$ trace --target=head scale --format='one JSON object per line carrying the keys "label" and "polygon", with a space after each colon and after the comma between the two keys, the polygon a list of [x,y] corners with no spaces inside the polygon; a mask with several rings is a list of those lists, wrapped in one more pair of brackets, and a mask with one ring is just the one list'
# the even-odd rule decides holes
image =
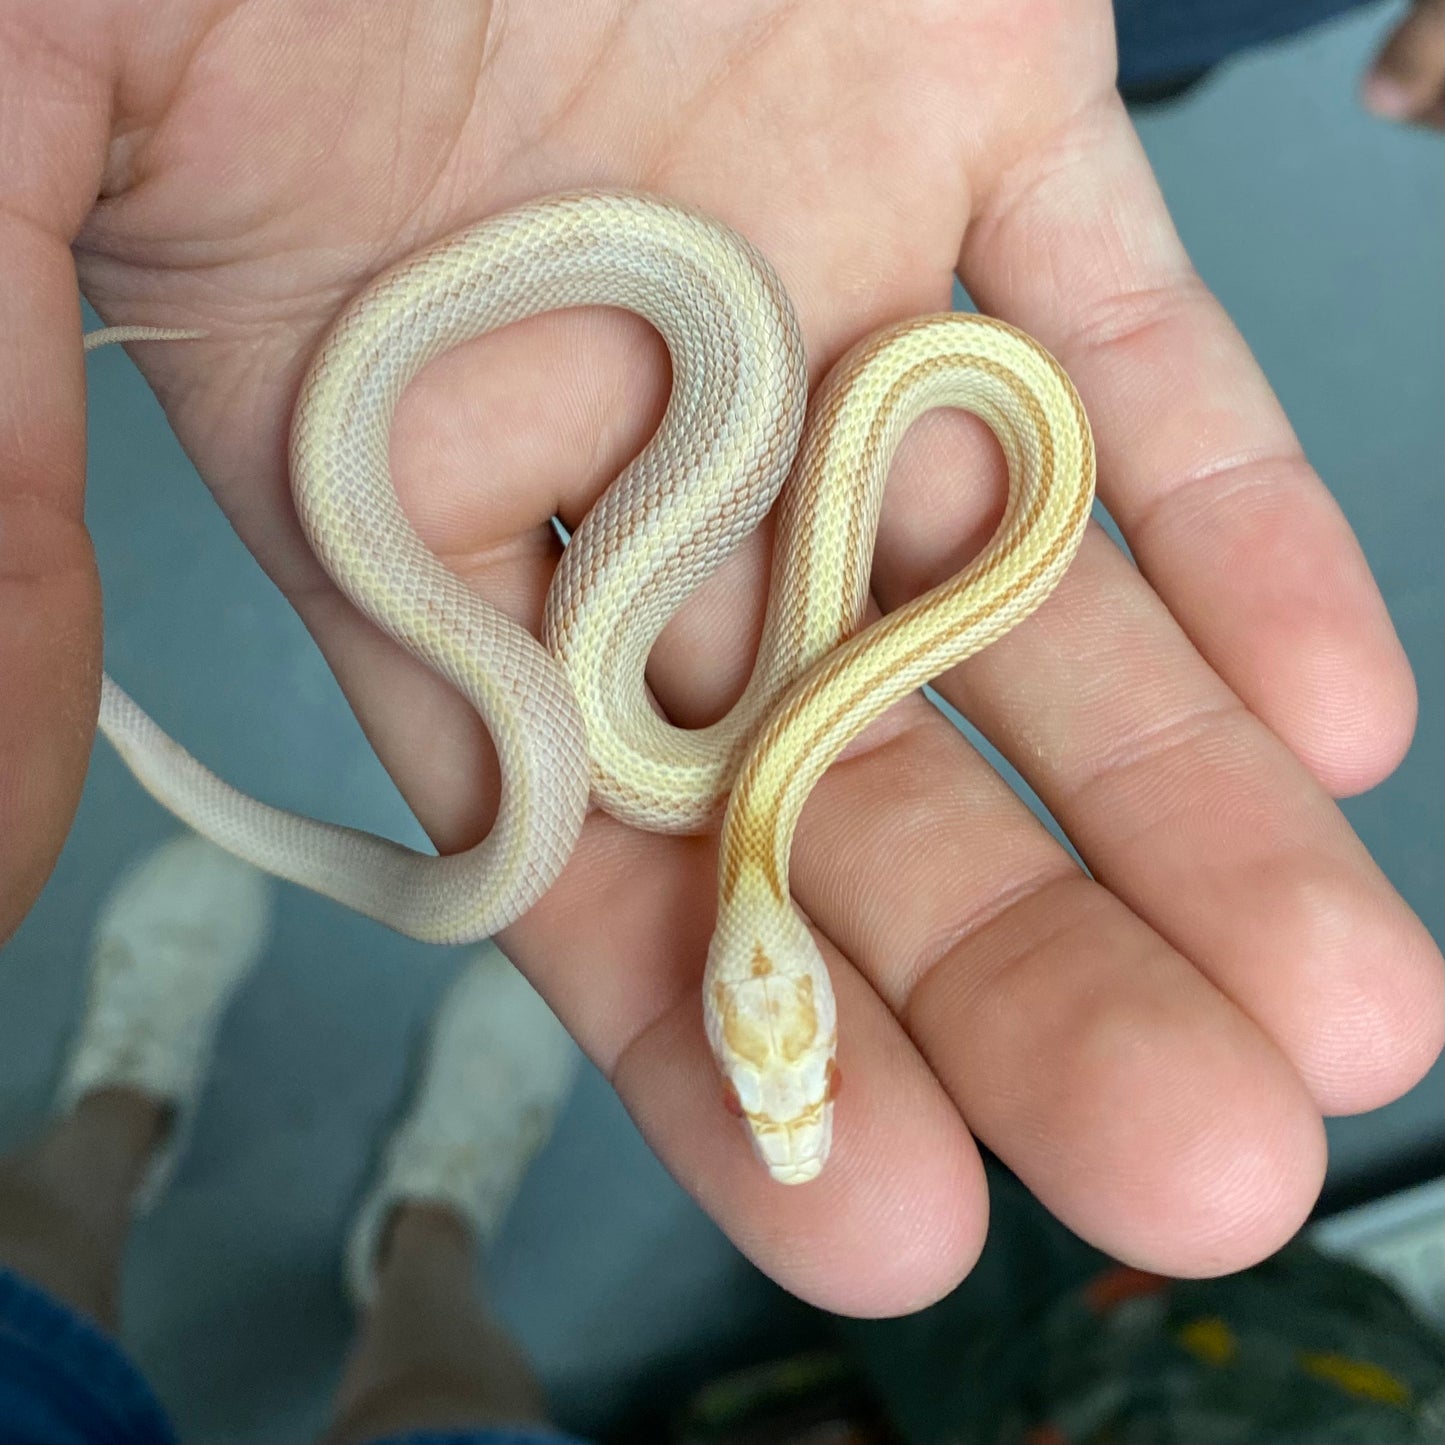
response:
{"label": "head scale", "polygon": [[806,927],[789,906],[786,912],[789,926],[768,929],[766,939],[754,929],[719,926],[709,954],[707,1027],[714,1054],[725,1078],[728,1104],[745,1119],[756,1151],[776,1181],[801,1184],[819,1175],[831,1143],[833,1099],[837,1089],[835,1003],[826,968]]}

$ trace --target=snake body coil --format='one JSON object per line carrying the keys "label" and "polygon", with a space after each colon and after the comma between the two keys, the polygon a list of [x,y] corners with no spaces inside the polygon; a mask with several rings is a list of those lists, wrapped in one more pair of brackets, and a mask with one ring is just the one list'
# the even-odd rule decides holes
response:
{"label": "snake body coil", "polygon": [[[831,1143],[837,1020],[827,970],[789,895],[787,857],[806,795],[844,746],[888,706],[1015,626],[1046,597],[1074,556],[1090,512],[1095,471],[1089,428],[1073,386],[1039,344],[993,319],[957,314],[906,322],[865,340],[837,365],[807,413],[804,353],[791,305],[770,266],[735,233],[689,210],[635,194],[584,193],[548,199],[492,218],[388,270],[346,308],[317,352],[301,389],[291,436],[292,487],[306,535],[327,572],[358,609],[462,692],[484,718],[500,756],[504,789],[495,827],[473,850],[442,858],[258,803],[205,770],[106,677],[100,726],[146,789],[196,830],[255,865],[428,942],[467,942],[495,933],[525,912],[554,882],[575,846],[589,801],[650,831],[698,831],[724,807],[718,920],[704,979],[704,1021],[730,1095],[773,1177],[799,1183],[819,1173]],[[403,389],[428,361],[473,338],[543,311],[587,305],[619,306],[645,317],[666,340],[674,370],[671,398],[660,429],[573,534],[548,592],[541,643],[463,586],[421,543],[397,503],[387,465],[390,422]],[[1009,497],[1002,523],[983,553],[954,578],[859,633],[881,499],[893,451],[913,419],[936,407],[964,407],[988,423],[1008,459]],[[677,729],[653,711],[643,678],[647,658],[666,621],[766,515],[783,492],[764,638],[746,694],[722,721],[700,730]],[[93,334],[88,345],[167,334],[129,328]]]}

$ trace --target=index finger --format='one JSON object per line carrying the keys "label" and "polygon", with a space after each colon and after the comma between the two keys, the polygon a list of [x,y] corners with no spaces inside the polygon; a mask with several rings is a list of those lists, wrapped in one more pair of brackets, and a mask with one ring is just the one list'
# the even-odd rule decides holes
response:
{"label": "index finger", "polygon": [[959,275],[981,307],[1031,330],[1052,349],[1079,385],[1097,432],[1100,497],[1122,529],[1139,566],[1199,651],[1236,693],[1336,795],[1365,790],[1392,772],[1409,743],[1416,713],[1412,675],[1362,553],[1340,510],[1309,464],[1248,346],[1190,265],[1130,119],[1115,95],[1072,122],[1069,131],[1004,175],[985,193],[960,255]]}

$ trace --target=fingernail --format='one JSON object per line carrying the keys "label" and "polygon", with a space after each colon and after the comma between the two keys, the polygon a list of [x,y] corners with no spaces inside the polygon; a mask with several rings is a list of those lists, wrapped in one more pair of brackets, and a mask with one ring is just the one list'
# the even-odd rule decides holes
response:
{"label": "fingernail", "polygon": [[1394,120],[1404,119],[1410,115],[1413,109],[1413,98],[1409,91],[1397,81],[1386,74],[1375,72],[1367,76],[1362,87],[1361,99],[1366,109],[1379,117]]}

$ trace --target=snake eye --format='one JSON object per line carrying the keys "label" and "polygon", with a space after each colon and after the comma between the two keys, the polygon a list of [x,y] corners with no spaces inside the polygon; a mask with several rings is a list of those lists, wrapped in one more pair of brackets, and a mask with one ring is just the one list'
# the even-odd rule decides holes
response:
{"label": "snake eye", "polygon": [[744,1110],[737,1089],[731,1081],[725,1078],[722,1097],[723,1106],[730,1113],[739,1118],[744,1116]]}
{"label": "snake eye", "polygon": [[829,1102],[836,1099],[841,1088],[842,1074],[835,1060],[830,1059],[827,1066],[824,1099]]}

